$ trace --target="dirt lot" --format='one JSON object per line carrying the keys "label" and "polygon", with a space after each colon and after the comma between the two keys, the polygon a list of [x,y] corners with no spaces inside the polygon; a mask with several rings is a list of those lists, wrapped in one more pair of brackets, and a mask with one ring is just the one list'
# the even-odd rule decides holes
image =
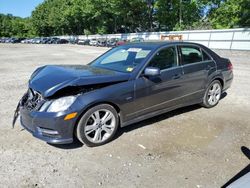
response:
{"label": "dirt lot", "polygon": [[227,95],[220,101],[219,105],[212,109],[207,109],[194,106],[183,108],[121,129],[116,139],[110,143],[100,147],[92,148],[76,143],[70,145],[56,146],[49,145],[37,139],[33,138],[31,134],[22,129],[18,121],[16,128],[11,130],[11,124],[13,112],[18,101],[27,88],[27,82],[31,74],[37,67],[47,64],[85,64],[108,49],[102,48],[88,47],[73,45],[42,45],[0,44],[0,125],[0,173],[1,187],[117,187],[219,187],[223,185],[231,178],[249,164],[249,160],[244,155],[241,150],[242,146],[250,147],[250,52],[217,51],[221,55],[229,58],[233,61],[235,78],[231,89],[227,90]]}

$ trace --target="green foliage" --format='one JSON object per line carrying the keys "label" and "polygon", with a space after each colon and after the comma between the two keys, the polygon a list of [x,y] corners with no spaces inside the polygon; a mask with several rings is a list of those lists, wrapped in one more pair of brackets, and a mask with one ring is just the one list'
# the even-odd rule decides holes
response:
{"label": "green foliage", "polygon": [[161,0],[46,0],[36,7],[30,18],[21,18],[10,15],[4,15],[0,14],[0,36],[14,36],[21,37],[42,36],[96,34],[113,33],[139,32],[150,31],[176,30],[195,29],[229,28],[238,27],[250,27],[250,5],[249,0]]}
{"label": "green foliage", "polygon": [[163,0],[158,0],[156,3],[156,8],[157,12],[156,17],[158,21],[160,26],[160,30],[164,29],[169,30],[182,30],[189,26],[190,26],[196,21],[200,20],[201,16],[199,12],[199,6],[198,1],[192,0],[186,1],[182,0],[167,0],[169,1]]}
{"label": "green foliage", "polygon": [[221,1],[218,5],[218,7],[213,9],[210,13],[209,19],[212,24],[213,28],[220,29],[226,28],[245,27],[250,26],[250,4],[249,0],[224,0],[226,1]]}
{"label": "green foliage", "polygon": [[249,0],[241,0],[240,2],[241,12],[239,18],[240,16],[239,25],[239,26],[244,27],[249,27],[250,25],[250,4]]}
{"label": "green foliage", "polygon": [[27,37],[32,35],[32,27],[30,23],[29,18],[25,18],[15,17],[9,14],[7,15],[0,14],[0,36],[9,37],[13,36],[14,37]]}
{"label": "green foliage", "polygon": [[212,24],[213,27],[216,28],[220,29],[223,28],[231,28],[235,26],[239,23],[239,17],[241,9],[239,2],[242,0],[227,0],[229,1],[222,2],[217,9],[216,9],[211,13],[210,20]]}

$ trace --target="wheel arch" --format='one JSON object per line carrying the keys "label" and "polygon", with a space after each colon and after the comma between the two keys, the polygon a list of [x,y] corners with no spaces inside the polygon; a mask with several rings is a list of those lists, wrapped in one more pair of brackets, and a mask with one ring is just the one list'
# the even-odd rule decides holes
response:
{"label": "wheel arch", "polygon": [[80,114],[77,119],[74,126],[73,136],[75,136],[77,126],[84,113],[85,113],[90,109],[95,106],[102,104],[107,104],[113,107],[116,111],[118,115],[119,121],[119,127],[121,126],[122,116],[120,112],[121,112],[121,111],[120,107],[116,104],[112,102],[108,101],[97,101],[99,102],[92,103],[85,108],[83,108],[85,109],[81,111]]}
{"label": "wheel arch", "polygon": [[215,71],[215,73],[209,76],[208,81],[206,84],[206,89],[213,81],[218,80],[219,81],[222,87],[223,90],[224,86],[224,78],[222,73],[216,73]]}
{"label": "wheel arch", "polygon": [[223,90],[224,84],[224,80],[220,77],[216,77],[212,79],[210,83],[211,83],[216,80],[218,80],[220,83],[222,87]]}

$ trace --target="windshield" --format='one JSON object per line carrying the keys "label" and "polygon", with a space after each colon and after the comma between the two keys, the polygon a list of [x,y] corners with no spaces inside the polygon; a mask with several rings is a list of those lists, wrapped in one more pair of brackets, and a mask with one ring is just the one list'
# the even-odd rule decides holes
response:
{"label": "windshield", "polygon": [[124,46],[120,46],[109,51],[95,60],[89,65],[92,66],[109,69],[117,71],[122,72],[128,73],[133,71],[135,68],[137,66],[146,58],[151,51],[152,49],[149,47],[138,47]]}

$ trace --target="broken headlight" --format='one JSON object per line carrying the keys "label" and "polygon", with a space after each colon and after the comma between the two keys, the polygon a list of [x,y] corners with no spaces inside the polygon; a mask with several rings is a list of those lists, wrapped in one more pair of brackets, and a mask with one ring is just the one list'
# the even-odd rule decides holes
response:
{"label": "broken headlight", "polygon": [[41,107],[39,111],[55,112],[64,111],[68,109],[75,101],[76,100],[76,96],[65,96],[67,97],[62,97],[54,100],[45,102],[42,107]]}

